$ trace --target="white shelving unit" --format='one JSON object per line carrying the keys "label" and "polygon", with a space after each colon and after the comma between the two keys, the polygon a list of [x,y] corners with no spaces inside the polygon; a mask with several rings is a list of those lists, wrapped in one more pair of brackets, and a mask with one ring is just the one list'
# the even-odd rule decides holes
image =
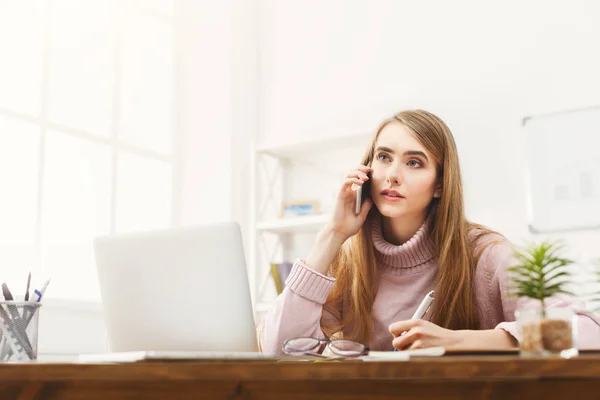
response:
{"label": "white shelving unit", "polygon": [[[306,163],[314,166],[314,161],[306,161],[316,155],[327,155],[340,150],[355,149],[362,153],[373,133],[360,132],[346,135],[330,135],[254,145],[251,151],[250,192],[249,272],[255,312],[258,322],[264,314],[268,312],[273,304],[274,296],[266,300],[265,293],[269,286],[275,288],[270,273],[270,263],[282,261],[291,237],[298,234],[315,234],[326,224],[330,217],[327,213],[303,217],[281,219],[278,215],[282,199],[287,199],[285,179],[286,174],[293,165]],[[346,164],[344,170],[356,163],[355,159],[344,159],[341,164]],[[278,178],[285,182],[279,188],[275,188]],[[320,193],[314,193],[316,198]]]}
{"label": "white shelving unit", "polygon": [[261,221],[257,225],[257,231],[262,232],[268,232],[280,234],[287,234],[301,232],[312,232],[317,231],[323,227],[326,223],[328,221],[329,215],[325,214],[310,216],[286,219],[278,219]]}
{"label": "white shelving unit", "polygon": [[269,144],[257,147],[258,154],[267,155],[283,159],[291,159],[315,152],[325,153],[343,148],[347,148],[359,146],[360,147],[365,145],[372,134],[360,133],[343,135],[332,135],[320,137],[313,137],[303,140],[298,140]]}

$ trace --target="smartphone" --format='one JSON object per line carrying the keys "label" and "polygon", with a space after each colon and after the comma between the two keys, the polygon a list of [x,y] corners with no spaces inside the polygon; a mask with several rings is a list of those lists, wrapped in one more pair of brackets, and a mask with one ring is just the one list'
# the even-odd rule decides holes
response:
{"label": "smartphone", "polygon": [[365,200],[369,195],[370,191],[371,175],[370,171],[367,175],[370,179],[365,182],[364,182],[362,186],[358,186],[356,192],[356,197],[355,212],[357,215],[360,213],[361,207]]}
{"label": "smartphone", "polygon": [[362,186],[358,186],[356,190],[356,195],[355,214],[357,214],[357,216],[360,212],[362,203]]}

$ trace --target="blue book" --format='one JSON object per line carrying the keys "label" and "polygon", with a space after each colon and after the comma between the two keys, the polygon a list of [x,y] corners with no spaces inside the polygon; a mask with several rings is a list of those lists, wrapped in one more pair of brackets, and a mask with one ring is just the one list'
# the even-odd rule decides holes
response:
{"label": "blue book", "polygon": [[290,273],[293,266],[293,263],[289,262],[285,262],[278,264],[279,275],[281,280],[282,286],[283,287],[285,287],[285,283]]}

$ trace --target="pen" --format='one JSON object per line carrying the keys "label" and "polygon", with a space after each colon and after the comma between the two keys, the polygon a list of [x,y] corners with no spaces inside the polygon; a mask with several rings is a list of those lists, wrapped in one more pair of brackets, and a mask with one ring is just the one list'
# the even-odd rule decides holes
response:
{"label": "pen", "polygon": [[421,319],[425,314],[429,308],[434,299],[434,291],[430,291],[424,298],[419,306],[413,315],[411,319]]}
{"label": "pen", "polygon": [[29,272],[27,280],[26,289],[24,297],[24,301],[28,301],[29,299],[29,294],[31,279],[31,272]]}
{"label": "pen", "polygon": [[[434,295],[435,293],[434,291],[430,291],[424,298],[417,309],[413,315],[411,319],[413,320],[418,319],[422,319],[422,318],[426,313],[431,305],[434,299]],[[401,332],[401,336],[405,335],[408,331]],[[393,351],[398,351],[395,347]]]}
{"label": "pen", "polygon": [[48,286],[50,282],[50,278],[49,280],[48,278],[42,287],[42,288],[39,292],[36,288],[35,293],[38,297],[37,302],[41,302],[42,298],[43,297]]}
{"label": "pen", "polygon": [[[34,289],[34,295],[32,301],[38,302],[42,302],[41,301],[48,286],[50,282],[49,278],[43,285],[41,290]],[[26,326],[28,326],[30,322],[33,317],[36,310],[35,308],[32,308],[32,312],[28,315],[26,322]]]}
{"label": "pen", "polygon": [[[20,315],[16,306],[12,305],[7,305],[8,312],[9,312],[13,320],[14,318],[15,322],[17,322],[21,321],[21,315]],[[3,284],[2,282],[2,289],[3,295],[6,301],[14,301],[12,294],[7,285],[5,281]]]}
{"label": "pen", "polygon": [[[29,295],[31,279],[31,272],[29,272],[27,280],[26,289],[24,297],[24,301],[26,302],[29,301]],[[27,318],[28,307],[24,307],[23,310],[22,320],[26,320]]]}
{"label": "pen", "polygon": [[360,214],[361,207],[362,193],[362,186],[357,186],[356,193],[355,212],[356,215]]}

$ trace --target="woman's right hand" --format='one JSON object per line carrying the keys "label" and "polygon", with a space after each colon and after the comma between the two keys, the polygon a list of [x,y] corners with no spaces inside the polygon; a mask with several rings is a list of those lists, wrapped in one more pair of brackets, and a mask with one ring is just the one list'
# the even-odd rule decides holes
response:
{"label": "woman's right hand", "polygon": [[363,186],[365,182],[369,180],[368,173],[372,171],[372,168],[360,165],[357,169],[352,171],[347,175],[345,180],[338,193],[332,218],[329,228],[337,234],[347,239],[355,235],[363,225],[370,210],[373,204],[371,197],[367,197],[361,207],[361,211],[358,215],[355,213],[356,199],[356,186]]}
{"label": "woman's right hand", "polygon": [[353,189],[353,185],[362,186],[368,179],[367,174],[371,171],[371,167],[360,166],[358,169],[348,174],[338,194],[332,219],[322,231],[318,235],[315,244],[306,261],[308,267],[322,274],[327,274],[329,267],[334,259],[340,248],[346,240],[357,233],[364,223],[369,211],[373,204],[369,196],[362,205],[359,215],[355,215],[356,193]]}

